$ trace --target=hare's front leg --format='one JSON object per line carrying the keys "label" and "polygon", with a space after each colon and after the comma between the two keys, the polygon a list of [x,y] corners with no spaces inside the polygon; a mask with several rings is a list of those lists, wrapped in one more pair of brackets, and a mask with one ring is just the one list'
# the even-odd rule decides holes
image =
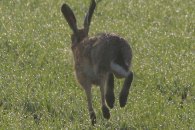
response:
{"label": "hare's front leg", "polygon": [[87,98],[88,105],[88,109],[91,121],[91,122],[93,126],[96,122],[96,117],[95,113],[93,109],[92,102],[91,86],[91,84],[87,84],[89,85],[85,85],[84,87]]}
{"label": "hare's front leg", "polygon": [[112,108],[114,107],[115,98],[114,93],[114,76],[111,72],[108,76],[107,84],[106,89],[106,102],[109,107]]}

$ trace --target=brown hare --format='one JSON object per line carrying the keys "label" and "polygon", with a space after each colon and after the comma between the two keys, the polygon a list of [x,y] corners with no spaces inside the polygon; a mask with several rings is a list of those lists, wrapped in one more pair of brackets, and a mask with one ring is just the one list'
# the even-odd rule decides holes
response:
{"label": "brown hare", "polygon": [[132,58],[132,51],[127,41],[120,37],[116,35],[107,33],[103,33],[99,34],[94,37],[88,37],[89,28],[92,16],[96,6],[95,0],[91,0],[91,4],[84,20],[84,29],[78,29],[76,19],[74,14],[70,7],[66,4],[62,4],[61,10],[65,18],[73,32],[71,36],[72,44],[71,46],[74,57],[75,65],[74,65],[78,81],[85,91],[86,93],[90,118],[93,125],[96,123],[96,116],[92,104],[92,98],[91,91],[92,85],[100,86],[101,96],[101,100],[102,110],[104,118],[109,119],[110,117],[110,113],[107,104],[111,108],[113,108],[115,100],[114,91],[114,76],[118,78],[125,78],[124,84],[119,97],[120,106],[123,107],[126,105],[130,87],[133,79],[133,72],[128,70],[130,69]]}

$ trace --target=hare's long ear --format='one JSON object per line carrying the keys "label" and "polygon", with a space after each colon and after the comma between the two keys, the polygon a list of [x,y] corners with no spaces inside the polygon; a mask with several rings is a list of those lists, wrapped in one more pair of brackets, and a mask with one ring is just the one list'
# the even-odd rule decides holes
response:
{"label": "hare's long ear", "polygon": [[63,14],[70,27],[73,31],[75,34],[79,31],[78,30],[75,16],[73,12],[70,7],[66,4],[63,4],[61,8],[61,11]]}
{"label": "hare's long ear", "polygon": [[91,3],[88,11],[85,17],[84,24],[84,28],[86,31],[88,33],[91,20],[92,16],[96,6],[96,4],[95,0],[91,0]]}

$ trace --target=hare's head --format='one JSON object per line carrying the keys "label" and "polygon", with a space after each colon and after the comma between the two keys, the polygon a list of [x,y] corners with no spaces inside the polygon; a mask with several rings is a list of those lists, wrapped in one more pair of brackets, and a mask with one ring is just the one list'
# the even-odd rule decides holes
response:
{"label": "hare's head", "polygon": [[96,4],[95,0],[91,0],[91,3],[88,11],[85,17],[84,22],[84,28],[80,29],[77,28],[77,24],[75,16],[73,12],[70,7],[66,4],[63,4],[61,8],[61,10],[65,18],[73,32],[72,36],[71,34],[72,46],[73,46],[81,42],[84,38],[88,37],[89,28],[91,20],[94,10],[96,6]]}

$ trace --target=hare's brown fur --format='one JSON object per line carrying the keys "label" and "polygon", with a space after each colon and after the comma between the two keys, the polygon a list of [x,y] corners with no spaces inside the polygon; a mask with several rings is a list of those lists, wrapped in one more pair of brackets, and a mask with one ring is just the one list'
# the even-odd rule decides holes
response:
{"label": "hare's brown fur", "polygon": [[[81,84],[84,82],[88,81],[92,84],[96,85],[100,85],[100,82],[101,74],[108,73],[113,73],[110,62],[115,62],[120,65],[127,71],[131,63],[132,53],[131,54],[131,49],[126,41],[122,38],[116,35],[112,34],[101,34],[97,36],[92,38],[88,38],[88,37],[82,40],[82,42],[72,47],[72,49],[74,57],[76,74],[78,79]],[[124,60],[125,57],[125,62]]]}
{"label": "hare's brown fur", "polygon": [[129,89],[133,79],[133,73],[129,69],[131,65],[132,57],[132,51],[127,41],[117,35],[113,34],[108,34],[104,33],[97,35],[94,37],[88,37],[89,27],[92,15],[96,5],[95,0],[91,0],[91,4],[88,12],[86,16],[83,29],[77,29],[76,19],[72,11],[68,5],[64,4],[61,9],[69,25],[73,31],[73,33],[71,37],[72,41],[72,50],[74,57],[76,74],[78,81],[84,89],[86,93],[87,97],[88,107],[92,124],[95,124],[96,120],[95,112],[94,112],[92,104],[92,100],[91,89],[92,85],[96,85],[100,86],[101,96],[101,100],[103,116],[108,119],[110,118],[110,113],[107,104],[111,108],[113,108],[115,99],[114,94],[114,76],[120,78],[125,78],[125,82],[121,91],[119,100],[120,102],[120,106],[123,107],[126,105]]}

